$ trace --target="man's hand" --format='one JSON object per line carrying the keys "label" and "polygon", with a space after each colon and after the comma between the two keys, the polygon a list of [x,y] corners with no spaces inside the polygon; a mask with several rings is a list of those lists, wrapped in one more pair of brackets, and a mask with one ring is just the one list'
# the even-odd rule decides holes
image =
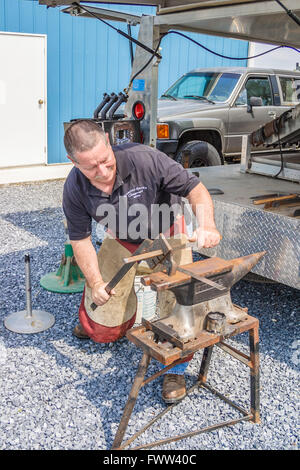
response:
{"label": "man's hand", "polygon": [[113,288],[109,294],[108,294],[105,289],[108,283],[101,281],[97,281],[92,287],[92,299],[95,304],[101,306],[103,305],[110,299],[111,295],[115,295],[116,293]]}
{"label": "man's hand", "polygon": [[195,188],[194,187],[186,197],[191,205],[193,212],[197,219],[198,227],[189,241],[197,241],[198,248],[211,248],[217,245],[221,241],[221,236],[215,225],[214,216],[214,208],[212,199],[208,191],[202,183],[199,183]]}
{"label": "man's hand", "polygon": [[188,241],[193,242],[197,241],[197,243],[198,249],[203,248],[211,248],[219,244],[220,240],[221,240],[221,236],[216,227],[211,227],[201,228],[199,227],[194,231],[193,236]]}

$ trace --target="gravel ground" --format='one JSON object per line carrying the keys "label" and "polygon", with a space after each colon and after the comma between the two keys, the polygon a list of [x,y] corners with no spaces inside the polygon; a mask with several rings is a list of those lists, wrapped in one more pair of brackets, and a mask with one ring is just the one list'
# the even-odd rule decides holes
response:
{"label": "gravel ground", "polygon": [[[54,449],[110,449],[142,352],[124,338],[118,342],[103,345],[77,339],[71,333],[76,323],[81,294],[53,294],[39,287],[39,281],[42,276],[57,269],[63,252],[65,239],[61,201],[63,181],[6,186],[0,188],[1,211],[0,216],[1,297],[0,348],[0,449]],[[260,319],[261,403],[261,425],[245,422],[156,448],[161,450],[242,449],[285,449],[294,450],[298,448],[297,418],[298,376],[300,347],[297,316],[299,312],[299,291],[279,284],[264,284],[241,281],[231,290],[234,303],[249,307],[249,313]],[[241,416],[207,391],[198,391],[180,403],[176,408],[136,441],[137,445]],[[215,348],[208,378],[209,383],[246,408],[249,402],[249,370],[242,364]],[[5,328],[3,320],[9,313],[26,309],[25,290],[24,256],[28,252],[31,256],[32,309],[46,310],[55,316],[55,325],[43,332],[29,335],[13,333]],[[141,390],[125,436],[129,436],[166,407],[161,398],[162,379],[160,378]],[[199,350],[189,365],[186,375],[188,386],[192,385],[196,379],[202,354]],[[243,334],[229,341],[234,347],[248,352],[248,334]],[[159,370],[158,362],[152,361],[148,374]]]}

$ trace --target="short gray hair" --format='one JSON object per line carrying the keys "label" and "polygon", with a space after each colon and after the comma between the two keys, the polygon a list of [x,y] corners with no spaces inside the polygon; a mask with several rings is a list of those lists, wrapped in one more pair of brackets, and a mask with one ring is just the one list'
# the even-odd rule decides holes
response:
{"label": "short gray hair", "polygon": [[66,129],[64,137],[64,142],[65,148],[69,156],[77,162],[76,157],[76,153],[83,152],[87,150],[91,150],[99,141],[101,138],[106,144],[106,138],[105,133],[102,128],[98,124],[91,120],[79,120],[74,122]]}

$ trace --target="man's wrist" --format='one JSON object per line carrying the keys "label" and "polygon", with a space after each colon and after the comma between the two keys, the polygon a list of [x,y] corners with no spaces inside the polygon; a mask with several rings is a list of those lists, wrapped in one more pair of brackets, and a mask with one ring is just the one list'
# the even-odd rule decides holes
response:
{"label": "man's wrist", "polygon": [[100,284],[103,284],[105,282],[102,280],[98,280],[100,281],[96,281],[92,286],[93,289],[96,285]]}
{"label": "man's wrist", "polygon": [[199,226],[195,229],[200,232],[205,230],[206,231],[213,230],[217,230],[217,228],[215,224],[213,223],[209,223],[211,224],[204,224],[201,226]]}
{"label": "man's wrist", "polygon": [[88,282],[90,288],[92,289],[98,284],[103,284],[104,282],[102,278],[99,278],[92,281],[93,282]]}

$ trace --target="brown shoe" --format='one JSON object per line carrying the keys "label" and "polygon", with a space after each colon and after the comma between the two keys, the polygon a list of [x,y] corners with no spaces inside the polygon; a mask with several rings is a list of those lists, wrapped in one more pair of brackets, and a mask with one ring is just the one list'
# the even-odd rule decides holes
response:
{"label": "brown shoe", "polygon": [[162,395],[163,400],[167,403],[175,403],[185,397],[186,393],[186,388],[185,379],[184,375],[173,374],[165,374],[164,377]]}
{"label": "brown shoe", "polygon": [[90,339],[90,338],[85,331],[80,323],[78,324],[77,324],[73,330],[73,335],[80,339]]}

